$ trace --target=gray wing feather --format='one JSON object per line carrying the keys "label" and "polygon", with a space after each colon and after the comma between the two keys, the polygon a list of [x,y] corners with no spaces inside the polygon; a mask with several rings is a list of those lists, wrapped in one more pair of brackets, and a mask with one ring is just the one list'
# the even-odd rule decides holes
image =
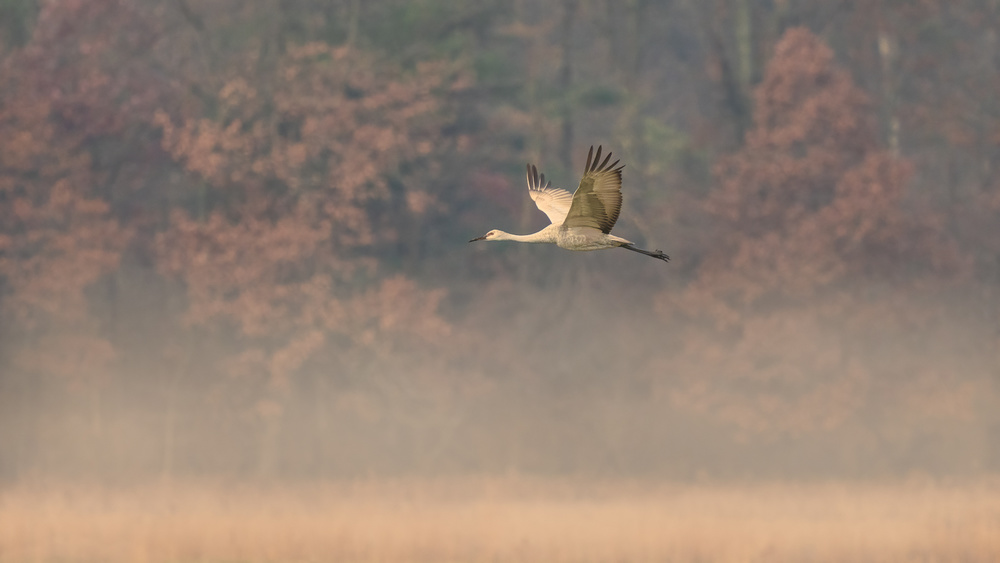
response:
{"label": "gray wing feather", "polygon": [[572,198],[572,202],[563,224],[569,227],[588,227],[598,229],[606,234],[610,232],[619,217],[622,200],[621,187],[622,179],[621,172],[625,165],[617,166],[619,159],[610,164],[611,152],[600,162],[602,147],[598,147],[596,154],[591,146],[588,156],[584,174],[579,186]]}

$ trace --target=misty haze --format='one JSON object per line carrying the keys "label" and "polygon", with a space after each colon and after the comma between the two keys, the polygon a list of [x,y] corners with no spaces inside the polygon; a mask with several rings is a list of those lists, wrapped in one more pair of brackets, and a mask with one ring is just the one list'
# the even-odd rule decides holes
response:
{"label": "misty haze", "polygon": [[[374,1],[8,0],[0,12],[0,561],[1000,561],[1000,185],[1000,4],[967,1],[904,3],[598,0]],[[583,176],[588,147],[600,145],[622,162],[622,208],[613,232],[643,249],[663,249],[670,263],[615,249],[574,253],[549,245],[467,243],[491,229],[529,235],[550,224],[528,194],[526,163],[572,194]]]}

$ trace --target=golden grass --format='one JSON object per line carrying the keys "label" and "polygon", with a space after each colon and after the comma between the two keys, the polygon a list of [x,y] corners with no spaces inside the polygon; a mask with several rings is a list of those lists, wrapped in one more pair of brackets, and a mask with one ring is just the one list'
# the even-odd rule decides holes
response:
{"label": "golden grass", "polygon": [[20,486],[0,491],[0,562],[218,562],[255,561],[420,562],[539,561],[816,562],[865,561],[869,562],[1000,561],[1000,481],[945,485],[918,481],[898,484],[787,484],[728,486],[574,482],[519,479],[468,479],[464,480],[380,481],[271,488],[187,486],[136,488],[127,491],[77,487]]}

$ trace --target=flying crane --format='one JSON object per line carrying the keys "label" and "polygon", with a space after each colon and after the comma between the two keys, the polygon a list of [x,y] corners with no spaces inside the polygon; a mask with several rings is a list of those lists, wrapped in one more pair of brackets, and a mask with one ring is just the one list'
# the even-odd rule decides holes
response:
{"label": "flying crane", "polygon": [[623,165],[617,167],[619,160],[608,164],[612,155],[608,153],[604,161],[600,162],[602,147],[597,147],[596,156],[592,145],[588,154],[584,175],[575,193],[571,194],[564,189],[551,187],[551,182],[546,182],[544,174],[540,175],[534,165],[527,165],[527,180],[529,195],[540,210],[548,216],[551,224],[536,233],[525,235],[516,235],[496,229],[469,241],[512,241],[534,243],[552,243],[567,250],[587,251],[619,247],[669,262],[669,256],[659,250],[651,251],[638,248],[630,241],[610,233],[619,216],[622,201],[621,186]]}

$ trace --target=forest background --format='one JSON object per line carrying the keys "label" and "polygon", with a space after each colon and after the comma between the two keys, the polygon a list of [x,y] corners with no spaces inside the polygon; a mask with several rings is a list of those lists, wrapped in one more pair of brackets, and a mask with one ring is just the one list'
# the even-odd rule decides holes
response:
{"label": "forest background", "polygon": [[[987,474],[1000,470],[1000,51],[1000,1],[649,0],[317,1],[3,0],[0,14],[0,480],[42,477],[128,481],[212,476],[295,479],[384,475],[522,474],[745,479]],[[601,144],[626,164],[619,235],[672,255],[669,265],[628,252],[571,253],[546,246],[465,243],[492,228],[528,233],[546,224],[525,193],[524,163],[535,163],[556,185],[573,190],[591,144]]]}

